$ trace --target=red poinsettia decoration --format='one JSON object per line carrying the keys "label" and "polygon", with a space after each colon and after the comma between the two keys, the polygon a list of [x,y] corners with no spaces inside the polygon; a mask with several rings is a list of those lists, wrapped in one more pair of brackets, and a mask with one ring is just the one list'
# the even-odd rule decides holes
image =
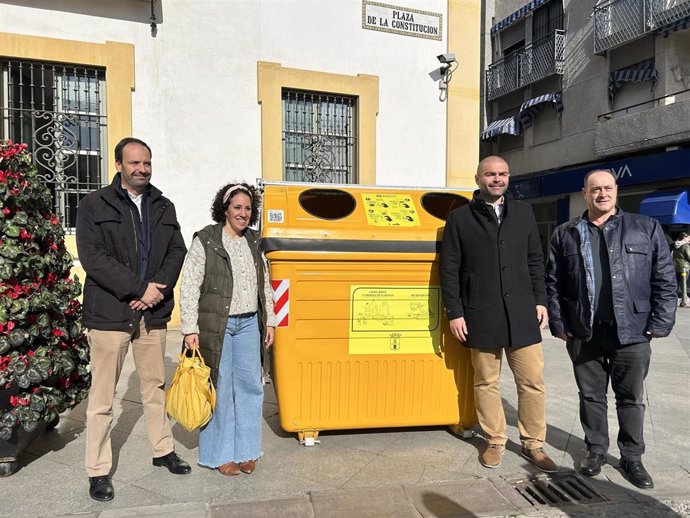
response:
{"label": "red poinsettia decoration", "polygon": [[59,413],[73,407],[86,397],[90,381],[88,346],[80,323],[81,305],[77,299],[82,287],[70,277],[72,259],[65,247],[63,230],[58,216],[51,212],[52,201],[50,192],[37,175],[26,146],[8,141],[0,141],[0,252],[0,441],[11,438],[14,428],[20,426],[30,432],[42,421],[54,421]]}

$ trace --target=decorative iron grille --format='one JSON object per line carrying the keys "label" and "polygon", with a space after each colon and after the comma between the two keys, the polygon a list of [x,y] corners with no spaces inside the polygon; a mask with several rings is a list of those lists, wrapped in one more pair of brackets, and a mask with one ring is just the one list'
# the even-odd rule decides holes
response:
{"label": "decorative iron grille", "polygon": [[650,30],[648,26],[648,13],[650,0],[611,0],[594,8],[594,39],[595,53],[599,54],[605,51],[640,37]]}
{"label": "decorative iron grille", "polygon": [[284,89],[282,94],[283,114],[283,160],[284,180],[291,181],[333,183],[357,183],[356,158],[357,141],[356,128],[356,114],[357,98],[339,95],[291,90]]}
{"label": "decorative iron grille", "polygon": [[690,18],[690,0],[651,0],[651,28],[662,29],[675,23]]}
{"label": "decorative iron grille", "polygon": [[690,0],[610,0],[594,8],[595,30],[594,39],[595,53],[599,54],[645,35],[656,30],[662,31],[679,23],[690,19]]}
{"label": "decorative iron grille", "polygon": [[505,57],[501,60],[490,65],[486,72],[487,90],[487,96],[490,101],[549,76],[553,74],[563,74],[564,64],[565,30],[555,30],[550,34]]}
{"label": "decorative iron grille", "polygon": [[0,84],[0,138],[27,143],[40,178],[46,183],[53,197],[54,209],[68,232],[73,231],[76,225],[76,214],[79,201],[87,194],[103,185],[106,167],[101,153],[106,149],[105,82],[105,70],[78,66],[14,60],[0,60],[1,79]]}
{"label": "decorative iron grille", "polygon": [[520,86],[525,86],[533,83],[552,74],[563,74],[564,62],[565,30],[557,30],[553,33],[533,42],[524,48],[520,54]]}
{"label": "decorative iron grille", "polygon": [[506,56],[499,61],[490,65],[486,73],[487,81],[487,93],[489,100],[493,100],[501,96],[516,90],[519,88],[519,73],[520,51],[516,51]]}

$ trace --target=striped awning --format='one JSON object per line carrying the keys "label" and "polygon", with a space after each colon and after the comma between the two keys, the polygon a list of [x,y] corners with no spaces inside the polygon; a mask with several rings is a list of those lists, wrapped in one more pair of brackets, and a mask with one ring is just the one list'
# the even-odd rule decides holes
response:
{"label": "striped awning", "polygon": [[670,33],[681,30],[688,29],[690,26],[690,15],[675,21],[670,24],[665,26],[658,29],[657,33],[663,37],[667,37]]}
{"label": "striped awning", "polygon": [[562,96],[561,92],[553,92],[538,96],[525,102],[522,104],[518,113],[518,117],[523,128],[528,128],[532,126],[534,116],[539,110],[542,104],[552,103],[558,113],[563,112]]}
{"label": "striped awning", "polygon": [[491,31],[492,34],[509,26],[521,19],[534,10],[548,1],[549,0],[533,0],[514,12],[509,16],[501,20],[492,26]]}
{"label": "striped awning", "polygon": [[501,119],[494,121],[485,128],[481,135],[481,140],[489,140],[494,138],[501,134],[520,135],[521,131],[520,124],[515,115],[505,119]]}
{"label": "striped awning", "polygon": [[652,81],[652,92],[658,80],[658,73],[654,65],[654,58],[652,58],[625,68],[620,69],[610,73],[608,88],[609,92],[609,100],[612,105],[616,93],[621,87],[623,82],[637,82]]}

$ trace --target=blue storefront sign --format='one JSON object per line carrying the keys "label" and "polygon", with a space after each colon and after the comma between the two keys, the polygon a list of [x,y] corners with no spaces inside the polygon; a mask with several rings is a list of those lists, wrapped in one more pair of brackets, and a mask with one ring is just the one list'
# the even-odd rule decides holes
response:
{"label": "blue storefront sign", "polygon": [[525,178],[519,178],[511,182],[510,189],[515,198],[522,199],[536,198],[578,192],[582,189],[584,177],[588,172],[597,169],[610,169],[616,176],[618,185],[623,187],[686,178],[690,181],[690,149],[680,149],[672,151],[632,157],[606,162],[597,163],[575,168],[529,176]]}

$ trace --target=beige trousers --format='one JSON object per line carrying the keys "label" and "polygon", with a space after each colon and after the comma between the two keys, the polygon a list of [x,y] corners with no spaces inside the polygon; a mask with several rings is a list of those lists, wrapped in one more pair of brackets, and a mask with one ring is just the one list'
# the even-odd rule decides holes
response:
{"label": "beige trousers", "polygon": [[505,348],[487,349],[471,349],[471,357],[474,370],[474,393],[478,419],[489,444],[505,444],[507,440],[506,431],[506,421],[499,388],[502,358],[504,351],[517,387],[518,401],[518,428],[523,449],[531,449],[541,447],[545,438],[546,430],[545,407],[545,388],[543,376],[544,365],[542,343],[516,349]]}
{"label": "beige trousers", "polygon": [[113,403],[117,384],[125,357],[131,343],[135,363],[140,382],[140,391],[148,436],[154,457],[166,455],[174,449],[171,427],[165,411],[165,372],[164,363],[166,332],[166,325],[146,327],[142,317],[140,328],[134,333],[115,331],[89,330],[88,337],[90,348],[92,381],[88,398],[86,432],[86,470],[89,477],[108,475],[112,466],[112,449],[110,436],[113,418]]}

